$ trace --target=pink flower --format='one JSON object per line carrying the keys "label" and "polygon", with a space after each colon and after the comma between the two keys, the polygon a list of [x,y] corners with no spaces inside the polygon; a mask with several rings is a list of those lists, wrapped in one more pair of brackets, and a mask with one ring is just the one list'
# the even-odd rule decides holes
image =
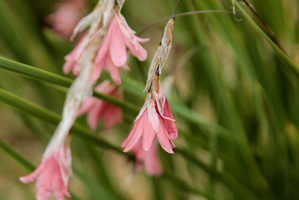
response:
{"label": "pink flower", "polygon": [[[122,121],[122,109],[119,107],[103,101],[98,99],[94,97],[88,97],[83,103],[80,109],[78,110],[77,115],[81,115],[84,113],[88,113],[88,123],[91,129],[95,130],[97,125],[97,121],[99,120],[103,120],[105,124],[105,128],[107,129],[111,128],[117,123],[123,122]],[[108,81],[105,81],[101,83],[95,88],[96,91],[112,96],[122,99],[122,96],[120,92],[116,86]]]}
{"label": "pink flower", "polygon": [[[103,40],[97,48],[95,53],[96,55],[94,63],[95,67],[93,77],[94,83],[99,78],[103,69],[109,70],[112,80],[119,85],[121,82],[119,71],[119,67],[129,70],[129,68],[126,64],[127,60],[127,55],[126,46],[130,51],[130,52],[140,60],[143,61],[147,58],[147,51],[138,43],[148,41],[148,39],[143,39],[138,37],[134,35],[134,31],[130,29],[125,20],[123,16],[119,13],[115,13],[110,20],[107,30],[107,32]],[[69,54],[65,58],[66,62],[63,68],[65,73],[67,73],[74,68],[74,73],[76,76],[79,72],[78,64],[83,52],[87,46],[87,43],[93,44],[89,46],[95,46],[99,40],[95,37],[99,37],[98,35],[94,35],[92,38],[86,37],[86,33],[83,39],[82,38],[76,48]]]}
{"label": "pink flower", "polygon": [[78,75],[80,71],[79,68],[78,63],[79,59],[82,54],[81,46],[84,42],[85,38],[85,34],[80,40],[78,44],[73,51],[64,57],[64,58],[66,61],[63,67],[63,71],[65,74],[69,73],[73,68],[73,73],[74,75]]}
{"label": "pink flower", "polygon": [[64,0],[63,2],[56,5],[55,10],[54,12],[47,17],[47,21],[49,22],[53,29],[55,31],[65,37],[70,37],[76,25],[79,21],[83,14],[84,8],[84,0]]}
{"label": "pink flower", "polygon": [[160,176],[162,173],[162,168],[159,159],[157,149],[157,145],[155,141],[154,143],[149,150],[150,151],[144,151],[144,150],[139,142],[131,149],[133,150],[129,151],[135,155],[136,162],[135,166],[138,171],[141,170],[142,165],[144,165],[146,172],[150,175],[156,176]]}
{"label": "pink flower", "polygon": [[42,162],[36,170],[28,176],[20,177],[20,180],[24,183],[29,183],[37,179],[36,185],[37,195],[36,193],[37,200],[48,200],[52,192],[57,200],[63,200],[64,196],[69,198],[71,196],[68,190],[68,183],[69,175],[71,172],[71,153],[69,147],[66,148],[60,148],[55,151],[49,152],[48,156],[45,157]]}
{"label": "pink flower", "polygon": [[140,60],[143,61],[147,58],[147,53],[145,49],[138,42],[145,42],[149,39],[143,39],[138,37],[134,35],[134,33],[127,24],[124,18],[121,14],[113,16],[110,22],[106,35],[102,44],[98,51],[95,61],[96,67],[95,65],[94,80],[98,79],[103,69],[109,70],[112,78],[117,84],[122,83],[119,76],[118,67],[122,67],[129,71],[129,69],[126,65],[127,59],[126,46],[129,48],[130,52]]}
{"label": "pink flower", "polygon": [[133,148],[140,140],[143,150],[149,151],[156,136],[159,143],[164,150],[169,153],[173,153],[174,143],[171,141],[177,138],[178,132],[175,124],[173,118],[173,116],[170,110],[168,102],[163,92],[158,93],[154,92],[149,92],[144,105],[136,119],[133,127],[129,135],[126,139],[121,146],[124,150],[125,153],[133,149]]}

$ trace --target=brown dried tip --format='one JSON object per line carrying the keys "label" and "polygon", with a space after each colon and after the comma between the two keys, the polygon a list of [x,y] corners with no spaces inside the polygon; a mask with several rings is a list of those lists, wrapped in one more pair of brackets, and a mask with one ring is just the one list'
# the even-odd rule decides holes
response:
{"label": "brown dried tip", "polygon": [[175,8],[172,16],[171,17],[174,21],[175,19],[175,14],[180,0],[178,0]]}

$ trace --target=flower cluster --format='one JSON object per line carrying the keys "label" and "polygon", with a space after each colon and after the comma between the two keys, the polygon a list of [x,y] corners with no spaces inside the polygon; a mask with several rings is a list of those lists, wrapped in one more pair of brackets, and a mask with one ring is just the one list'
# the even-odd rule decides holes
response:
{"label": "flower cluster", "polygon": [[[125,18],[119,13],[125,0],[99,0],[98,4],[94,10],[80,21],[74,30],[72,38],[88,27],[90,28],[85,32],[77,45],[72,52],[65,57],[66,62],[63,67],[64,73],[69,73],[71,70],[76,77],[67,94],[62,114],[62,118],[44,154],[42,162],[36,170],[29,175],[19,179],[23,182],[27,183],[37,180],[36,184],[37,196],[37,200],[47,200],[50,196],[52,192],[57,200],[62,200],[66,197],[71,196],[68,190],[68,183],[71,172],[71,152],[69,146],[70,130],[77,117],[85,113],[88,114],[87,121],[91,129],[96,130],[98,120],[103,120],[104,124],[107,129],[122,121],[122,111],[120,108],[93,97],[91,97],[93,86],[97,81],[104,69],[109,70],[112,80],[117,84],[121,84],[121,79],[119,73],[119,68],[130,69],[127,65],[127,49],[141,61],[147,59],[147,52],[140,44],[140,42],[145,42],[149,39],[143,39],[136,36],[134,31],[127,25]],[[148,93],[145,103],[135,121],[135,123],[128,137],[121,146],[125,153],[129,151],[135,155],[136,165],[138,171],[143,164],[148,174],[153,175],[161,175],[162,169],[158,156],[157,145],[158,141],[162,148],[169,153],[173,153],[174,144],[173,141],[178,137],[178,132],[166,97],[160,85],[160,74],[171,48],[174,19],[171,19],[167,24],[160,44],[150,67],[147,83],[145,88]],[[95,87],[96,91],[110,96],[115,98],[122,99],[122,95],[117,86],[108,81],[104,81]]]}
{"label": "flower cluster", "polygon": [[[105,125],[105,128],[108,129],[112,128],[116,123],[118,123],[122,122],[122,112],[121,108],[93,97],[88,97],[83,103],[81,107],[78,111],[77,114],[78,116],[84,114],[84,113],[88,113],[88,117],[87,119],[89,127],[93,130],[96,130],[97,122],[99,120],[103,120]],[[104,81],[97,86],[95,87],[95,91],[115,97],[119,99],[122,99],[122,95],[118,87],[115,86],[115,85],[108,81]]]}
{"label": "flower cluster", "polygon": [[123,142],[122,147],[124,148],[124,152],[128,152],[139,142],[141,143],[142,147],[145,151],[149,151],[154,140],[156,135],[158,141],[161,145],[164,150],[169,153],[173,153],[174,144],[175,143],[171,142],[177,138],[178,132],[175,124],[173,118],[173,116],[170,110],[168,102],[163,92],[160,89],[159,94],[155,91],[148,93],[145,103],[135,121],[135,123],[127,139]]}
{"label": "flower cluster", "polygon": [[68,180],[71,173],[71,153],[68,142],[67,140],[64,145],[53,148],[45,154],[42,162],[37,169],[28,176],[20,177],[20,180],[24,183],[29,183],[37,179],[36,186],[36,194],[37,200],[47,200],[50,196],[52,192],[57,200],[62,200],[66,197],[71,197],[71,196],[68,190]]}
{"label": "flower cluster", "polygon": [[[127,47],[133,55],[137,57],[140,61],[144,61],[147,57],[147,51],[138,43],[148,41],[148,39],[143,39],[136,36],[134,31],[129,27],[119,10],[109,4],[104,7],[112,9],[110,13],[107,13],[107,10],[105,11],[110,18],[109,22],[107,24],[107,32],[105,27],[95,31],[94,28],[98,23],[95,12],[100,11],[101,6],[96,9],[88,16],[84,18],[78,26],[78,30],[89,25],[91,26],[89,32],[84,34],[84,35],[74,50],[65,57],[66,62],[63,68],[64,73],[69,73],[73,69],[74,76],[78,74],[80,70],[78,66],[80,60],[82,60],[82,53],[87,47],[87,43],[96,48],[94,50],[95,57],[94,62],[95,68],[94,66],[93,80],[96,81],[100,76],[103,69],[109,70],[112,79],[116,84],[121,84],[121,81],[118,68],[124,68],[125,70],[129,70],[129,68],[126,64],[127,60]],[[97,39],[100,34],[105,34],[102,41]],[[74,33],[78,32],[75,29]],[[105,23],[107,21],[103,19]],[[104,31],[106,33],[100,33]]]}
{"label": "flower cluster", "polygon": [[[71,71],[77,76],[69,90],[65,101],[61,120],[44,154],[42,162],[36,170],[31,174],[21,178],[21,182],[28,183],[36,179],[37,200],[47,200],[52,192],[57,199],[61,200],[65,197],[70,197],[68,190],[68,181],[71,171],[71,154],[68,143],[69,132],[78,114],[89,113],[88,122],[92,129],[95,129],[97,120],[104,119],[106,128],[110,128],[117,122],[122,122],[122,113],[121,109],[90,97],[92,93],[93,84],[95,84],[103,69],[109,70],[112,78],[119,85],[121,81],[118,69],[120,67],[129,70],[129,68],[126,64],[127,60],[127,47],[139,60],[145,60],[147,56],[147,52],[138,42],[145,42],[149,39],[142,39],[136,36],[133,31],[128,25],[120,12],[124,0],[100,0],[94,11],[82,19],[74,30],[72,38],[89,26],[89,30],[85,32],[80,41],[73,51],[65,57],[66,62],[63,67],[63,71],[67,73]],[[78,3],[70,6],[71,0],[68,0],[62,7],[55,12],[50,18],[55,25],[58,16],[61,20],[65,20],[65,13],[62,12],[61,8],[69,8],[65,11],[73,14],[78,5],[80,0],[73,1]],[[108,82],[104,82],[95,88],[96,90],[121,99],[121,95],[114,85]],[[54,26],[59,29],[58,25]]]}

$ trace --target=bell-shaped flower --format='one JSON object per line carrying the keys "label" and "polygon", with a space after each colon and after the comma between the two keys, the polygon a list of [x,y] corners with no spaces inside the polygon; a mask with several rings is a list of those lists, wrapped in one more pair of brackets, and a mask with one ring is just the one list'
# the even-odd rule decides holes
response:
{"label": "bell-shaped flower", "polygon": [[135,123],[129,135],[126,140],[122,143],[121,147],[123,147],[125,152],[129,151],[140,141],[143,149],[146,151],[149,151],[156,136],[159,143],[164,150],[169,153],[173,153],[174,144],[172,141],[177,138],[178,132],[174,121],[173,116],[170,110],[168,102],[165,96],[162,91],[158,94],[155,92],[149,92],[146,99],[145,103],[135,121]]}
{"label": "bell-shaped flower", "polygon": [[73,51],[65,57],[66,61],[64,68],[64,72],[67,73],[74,68],[74,74],[76,75],[82,67],[75,67],[78,65],[84,65],[84,61],[80,63],[84,51],[88,48],[93,47],[95,59],[93,61],[95,65],[93,79],[95,83],[99,77],[103,69],[105,69],[109,71],[112,78],[115,83],[120,84],[121,82],[118,68],[123,68],[129,71],[129,67],[126,65],[127,59],[127,47],[130,52],[140,60],[143,61],[147,58],[147,52],[140,44],[140,42],[145,42],[149,39],[143,39],[136,36],[134,31],[129,27],[125,19],[121,14],[120,11],[123,1],[117,1],[120,7],[112,6],[115,4],[111,4],[112,0],[104,0],[91,14],[83,18],[75,29],[74,31],[74,35],[86,28],[88,25],[90,28]]}
{"label": "bell-shaped flower", "polygon": [[[82,104],[80,109],[78,110],[77,115],[81,115],[85,113],[87,113],[88,114],[87,119],[88,124],[92,130],[95,130],[97,125],[98,120],[103,120],[106,129],[112,128],[116,123],[118,123],[122,122],[123,118],[122,117],[122,109],[119,107],[101,100],[97,98],[93,97],[88,97]],[[118,98],[118,99],[122,99],[122,96],[118,87],[108,81],[105,81],[101,83],[96,87],[95,86],[95,90],[101,93]]]}
{"label": "bell-shaped flower", "polygon": [[134,31],[129,27],[125,20],[123,16],[119,13],[114,16],[111,20],[105,37],[99,49],[95,61],[95,65],[94,80],[97,80],[101,73],[103,69],[109,70],[112,78],[119,85],[121,82],[118,70],[118,67],[122,67],[127,70],[130,69],[126,66],[127,58],[126,46],[129,48],[130,52],[140,60],[143,61],[147,58],[147,53],[145,49],[138,42],[145,42],[149,39],[143,39],[138,37],[134,35]]}
{"label": "bell-shaped flower", "polygon": [[47,152],[44,157],[42,162],[34,172],[27,176],[21,177],[20,176],[20,180],[24,183],[29,183],[37,179],[36,186],[36,194],[37,200],[48,200],[52,193],[54,194],[56,200],[63,200],[64,196],[69,198],[71,196],[68,190],[68,183],[69,177],[71,173],[71,153],[68,145],[58,148],[52,151]]}

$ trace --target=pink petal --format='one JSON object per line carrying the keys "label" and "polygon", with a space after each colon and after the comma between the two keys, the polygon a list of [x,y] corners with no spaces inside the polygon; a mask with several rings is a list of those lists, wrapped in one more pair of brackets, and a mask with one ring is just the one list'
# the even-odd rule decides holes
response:
{"label": "pink petal", "polygon": [[72,55],[72,53],[66,56],[65,57],[66,62],[65,63],[63,66],[63,73],[67,74],[68,73],[70,72],[73,67],[74,67],[75,63],[74,55]]}
{"label": "pink petal", "polygon": [[[63,71],[65,74],[70,72],[72,68],[73,69],[76,66],[78,72],[79,67],[77,66],[77,62],[81,56],[82,53],[80,52],[78,52],[85,39],[86,35],[87,34],[84,34],[77,45],[76,46],[73,50],[73,51],[66,55],[64,59],[66,60],[66,61],[63,67]],[[78,53],[80,54],[78,55],[77,55]]]}
{"label": "pink petal", "polygon": [[126,69],[124,70],[130,71],[130,69],[127,65],[124,65],[120,67],[124,69]]}
{"label": "pink petal", "polygon": [[167,152],[172,154],[174,153],[172,149],[172,145],[168,137],[167,131],[166,130],[163,124],[161,117],[159,116],[160,123],[159,124],[159,129],[157,133],[156,132],[158,141],[163,149]]}
{"label": "pink petal", "polygon": [[122,110],[118,107],[108,104],[107,107],[106,111],[105,109],[104,119],[105,125],[105,129],[109,129],[113,127],[116,123],[122,122]]}
{"label": "pink petal", "polygon": [[[143,132],[144,124],[145,123],[150,123],[148,122],[144,122],[143,117],[144,119],[144,115],[148,115],[147,114],[146,110],[141,117],[136,121],[135,122],[135,123],[132,130],[129,135],[127,139],[129,140],[125,140],[121,146],[123,147],[125,146],[124,152],[127,152],[131,150],[141,137]],[[125,145],[126,144],[128,145]]]}
{"label": "pink petal", "polygon": [[137,42],[134,43],[130,40],[126,39],[126,44],[128,47],[131,53],[135,56],[141,61],[142,61],[146,60],[147,56],[147,51]]}
{"label": "pink petal", "polygon": [[111,59],[107,58],[106,65],[107,63],[107,68],[110,72],[110,75],[113,81],[117,84],[121,84],[121,81],[119,73],[118,67],[116,67],[114,63],[113,63]]}
{"label": "pink petal", "polygon": [[106,63],[105,59],[104,62],[102,59],[102,62],[96,63],[94,68],[93,75],[93,79],[96,83],[97,80],[100,76],[102,71],[105,67],[105,61]]}
{"label": "pink petal", "polygon": [[106,58],[109,53],[109,50],[111,43],[113,32],[112,34],[111,27],[112,23],[111,23],[108,28],[105,38],[104,37],[103,42],[98,51],[97,55],[95,59],[95,63],[96,65],[100,63],[104,63],[105,58]]}
{"label": "pink petal", "polygon": [[121,31],[119,27],[118,23],[116,19],[111,19],[113,20],[111,23],[111,29],[108,29],[113,33],[110,46],[110,53],[112,60],[116,66],[124,66],[127,60],[127,56],[125,42]]}
{"label": "pink petal", "polygon": [[64,147],[56,147],[58,149],[48,153],[48,157],[45,157],[40,165],[33,173],[28,176],[19,178],[21,181],[26,183],[31,181],[37,178],[36,185],[36,196],[38,200],[48,200],[49,196],[53,193],[57,199],[63,199],[64,196],[70,197],[67,186],[67,181],[64,185],[62,172],[65,173],[66,181],[68,180],[68,177],[71,170],[71,155],[69,147],[62,146]]}
{"label": "pink petal", "polygon": [[[153,126],[152,127],[151,123],[144,123],[143,132],[143,141],[142,146],[145,151],[149,151],[151,147],[154,140],[156,134],[155,133]],[[145,115],[143,120],[149,122],[148,115]]]}
{"label": "pink petal", "polygon": [[[176,139],[178,135],[178,131],[177,129],[174,121],[167,119],[166,119],[162,117],[162,120],[164,125],[171,140],[172,140]],[[170,109],[167,98],[165,98],[165,102],[163,112],[163,116],[167,117],[168,118],[173,119],[173,116]]]}
{"label": "pink petal", "polygon": [[158,155],[156,141],[155,144],[152,145],[151,149],[147,152],[145,152],[144,159],[144,164],[146,171],[149,175],[160,176],[162,173],[162,168],[159,159]]}
{"label": "pink petal", "polygon": [[25,183],[29,183],[33,181],[38,177],[45,167],[47,164],[48,166],[48,160],[46,160],[40,164],[37,169],[27,176],[24,176],[19,178],[21,182]]}
{"label": "pink petal", "polygon": [[65,197],[70,198],[71,196],[71,194],[69,192],[67,187],[66,186],[64,193],[63,193]]}
{"label": "pink petal", "polygon": [[37,200],[48,200],[51,194],[51,193],[50,191],[45,189],[46,188],[40,189],[36,188],[37,192],[36,196],[37,198]]}
{"label": "pink petal", "polygon": [[76,77],[80,72],[80,69],[78,64],[75,64],[74,66],[73,73]]}
{"label": "pink petal", "polygon": [[115,90],[116,88],[116,86],[109,81],[107,80],[105,80],[95,87],[95,90],[98,92],[105,93],[107,94]]}
{"label": "pink petal", "polygon": [[150,123],[155,132],[159,131],[158,130],[160,121],[159,120],[157,111],[155,107],[154,102],[151,101],[151,102],[150,106],[149,104],[147,108],[148,114],[148,120]]}
{"label": "pink petal", "polygon": [[151,39],[147,38],[142,38],[135,36],[135,39],[139,42],[147,42]]}
{"label": "pink petal", "polygon": [[98,118],[98,111],[101,106],[101,104],[98,104],[94,105],[93,109],[89,110],[88,117],[88,124],[92,130],[96,130]]}
{"label": "pink petal", "polygon": [[85,99],[81,106],[77,112],[77,116],[79,116],[87,112],[88,112],[88,110],[92,109],[92,108],[94,104],[96,100],[97,102],[97,99],[93,97],[88,97],[90,98]]}

